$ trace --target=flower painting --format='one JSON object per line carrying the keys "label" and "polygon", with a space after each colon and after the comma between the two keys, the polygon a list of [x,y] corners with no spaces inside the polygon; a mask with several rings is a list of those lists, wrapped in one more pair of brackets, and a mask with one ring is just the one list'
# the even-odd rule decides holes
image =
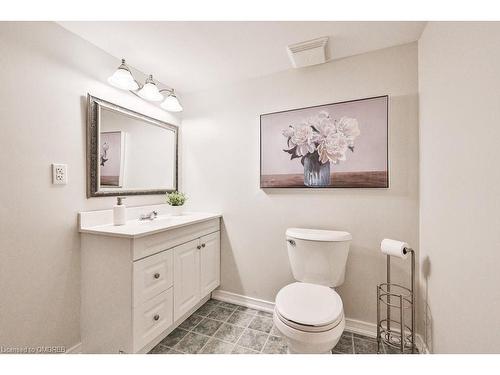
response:
{"label": "flower painting", "polygon": [[121,131],[100,132],[100,144],[99,163],[100,185],[104,187],[122,187],[123,183],[124,163],[124,141],[125,133]]}
{"label": "flower painting", "polygon": [[336,187],[388,187],[387,150],[387,118],[388,96],[379,97],[266,114],[261,116],[261,188],[282,187],[308,187],[313,188]]}

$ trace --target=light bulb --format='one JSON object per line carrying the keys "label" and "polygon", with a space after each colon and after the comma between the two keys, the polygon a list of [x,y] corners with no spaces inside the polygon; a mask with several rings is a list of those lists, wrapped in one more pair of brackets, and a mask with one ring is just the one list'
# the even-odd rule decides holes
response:
{"label": "light bulb", "polygon": [[108,83],[115,87],[125,90],[129,90],[133,91],[138,89],[139,87],[135,81],[128,67],[125,63],[125,59],[123,59],[121,64],[111,77],[108,78]]}
{"label": "light bulb", "polygon": [[149,75],[144,85],[137,93],[141,98],[151,101],[159,101],[163,100],[163,96],[159,91],[155,83],[154,82],[152,75]]}
{"label": "light bulb", "polygon": [[181,112],[183,109],[178,99],[173,91],[172,92],[161,104],[161,107],[171,112]]}

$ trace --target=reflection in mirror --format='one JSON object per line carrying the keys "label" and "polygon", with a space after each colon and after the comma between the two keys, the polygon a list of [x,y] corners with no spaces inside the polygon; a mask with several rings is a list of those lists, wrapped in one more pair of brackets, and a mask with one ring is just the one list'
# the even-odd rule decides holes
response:
{"label": "reflection in mirror", "polygon": [[100,147],[100,188],[110,188],[117,187],[125,189],[173,189],[175,180],[174,169],[175,132],[152,124],[146,124],[142,121],[104,107],[101,112]]}
{"label": "reflection in mirror", "polygon": [[137,113],[93,97],[89,96],[89,119],[88,123],[89,139],[89,183],[88,196],[144,194],[159,194],[177,189],[177,127]]}

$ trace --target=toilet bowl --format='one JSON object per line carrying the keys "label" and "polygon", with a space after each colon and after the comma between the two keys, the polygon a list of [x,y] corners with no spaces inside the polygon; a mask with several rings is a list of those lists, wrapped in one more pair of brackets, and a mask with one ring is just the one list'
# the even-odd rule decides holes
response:
{"label": "toilet bowl", "polygon": [[338,294],[333,288],[343,283],[348,252],[351,235],[346,232],[294,228],[289,228],[286,233],[289,258],[294,277],[297,281],[283,287],[276,296],[273,320],[276,327],[281,333],[288,344],[289,353],[329,353],[338,342],[345,328],[345,320],[342,300]]}
{"label": "toilet bowl", "polygon": [[283,287],[276,297],[275,310],[273,316],[274,324],[288,342],[288,349],[290,353],[328,353],[338,342],[345,328],[345,321],[342,302],[339,295],[332,289],[325,286],[307,283],[296,282]]}

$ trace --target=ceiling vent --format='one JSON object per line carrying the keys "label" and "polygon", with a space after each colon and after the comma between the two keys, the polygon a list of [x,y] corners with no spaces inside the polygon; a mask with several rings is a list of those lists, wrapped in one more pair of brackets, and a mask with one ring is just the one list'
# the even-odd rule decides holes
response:
{"label": "ceiling vent", "polygon": [[327,62],[326,53],[326,47],[328,40],[328,36],[319,38],[294,44],[288,46],[287,51],[292,64],[294,68],[299,68],[314,65],[321,64]]}

